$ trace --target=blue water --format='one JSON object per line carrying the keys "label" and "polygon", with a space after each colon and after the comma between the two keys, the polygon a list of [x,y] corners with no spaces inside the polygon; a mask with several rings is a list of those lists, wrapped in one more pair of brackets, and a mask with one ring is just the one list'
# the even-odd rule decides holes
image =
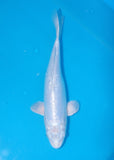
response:
{"label": "blue water", "polygon": [[[54,0],[43,1],[39,0],[16,0],[5,1],[0,1],[0,160],[42,160],[46,159],[63,160],[114,160],[114,115],[113,111],[114,103],[114,34],[114,7],[108,1],[98,0],[88,1],[80,0],[81,1],[69,0],[64,1]],[[39,100],[43,102],[44,78],[55,38],[55,30],[52,19],[53,15],[58,8],[62,8],[63,15],[65,15],[65,20],[63,38],[63,61],[66,82],[67,81],[69,100],[78,100],[80,103],[80,111],[70,118],[69,129],[69,134],[62,148],[58,150],[53,149],[50,145],[46,136],[43,117],[30,111],[30,106]]]}

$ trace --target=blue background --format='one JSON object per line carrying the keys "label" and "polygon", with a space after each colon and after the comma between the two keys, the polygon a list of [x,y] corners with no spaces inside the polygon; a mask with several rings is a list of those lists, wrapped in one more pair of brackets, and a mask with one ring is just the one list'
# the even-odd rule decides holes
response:
{"label": "blue background", "polygon": [[[79,0],[81,1],[69,0],[64,1],[58,0],[50,0],[46,1],[42,0],[16,0],[4,1],[0,0],[0,160],[36,160],[40,159],[69,160],[114,160],[114,116],[113,112],[114,102],[114,32],[114,5],[113,1],[93,0]],[[52,18],[55,12],[59,8],[61,8],[65,18],[63,38],[63,60],[65,76],[68,87],[69,100],[79,100],[80,104],[80,111],[75,115],[70,118],[69,135],[64,145],[61,149],[56,150],[51,147],[46,136],[43,117],[33,113],[30,109],[31,105],[39,100],[43,101],[44,79],[45,74],[56,35]]]}

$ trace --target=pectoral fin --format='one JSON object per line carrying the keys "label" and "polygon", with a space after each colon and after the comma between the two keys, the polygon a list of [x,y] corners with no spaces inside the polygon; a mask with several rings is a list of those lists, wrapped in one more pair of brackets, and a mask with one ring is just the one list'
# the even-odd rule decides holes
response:
{"label": "pectoral fin", "polygon": [[31,108],[32,111],[43,116],[44,114],[44,103],[39,101],[40,102],[35,103]]}
{"label": "pectoral fin", "polygon": [[78,113],[79,107],[79,103],[76,101],[70,101],[69,103],[68,101],[67,110],[67,115],[70,116],[76,113],[77,111]]}

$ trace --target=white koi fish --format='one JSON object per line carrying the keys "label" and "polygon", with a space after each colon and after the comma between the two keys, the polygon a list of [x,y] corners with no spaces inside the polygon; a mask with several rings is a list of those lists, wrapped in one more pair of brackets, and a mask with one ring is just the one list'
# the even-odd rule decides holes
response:
{"label": "white koi fish", "polygon": [[61,67],[61,57],[60,53],[61,49],[61,45],[62,34],[63,24],[64,18],[60,9],[57,11],[56,20],[55,18],[56,34],[56,38],[52,52],[50,60],[46,74],[45,79],[44,101],[45,102],[38,102],[31,107],[31,110],[36,113],[44,116],[44,119],[46,131],[47,136],[53,148],[60,148],[62,145],[63,144],[66,132],[67,120],[67,116],[70,116],[77,112],[79,110],[79,106],[78,102],[74,101],[70,101],[67,105],[66,94],[66,93],[64,81],[62,74]]}

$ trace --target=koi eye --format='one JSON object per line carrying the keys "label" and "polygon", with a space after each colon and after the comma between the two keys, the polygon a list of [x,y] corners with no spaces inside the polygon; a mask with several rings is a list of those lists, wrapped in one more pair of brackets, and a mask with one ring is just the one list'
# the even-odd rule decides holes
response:
{"label": "koi eye", "polygon": [[60,136],[61,138],[65,137],[65,132],[62,131]]}

